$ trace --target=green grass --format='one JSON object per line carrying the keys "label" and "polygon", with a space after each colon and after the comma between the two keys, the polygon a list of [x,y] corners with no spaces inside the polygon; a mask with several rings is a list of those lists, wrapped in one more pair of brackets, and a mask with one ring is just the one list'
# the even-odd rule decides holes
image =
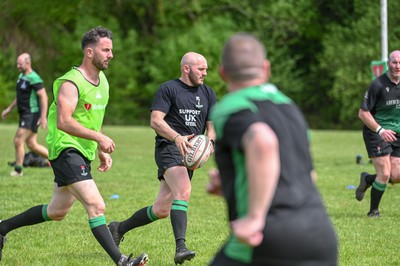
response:
{"label": "green grass", "polygon": [[[367,161],[361,132],[347,131],[314,131],[312,136],[313,144],[312,148],[315,165],[319,177],[317,184],[339,237],[339,246],[340,265],[400,265],[397,249],[400,241],[396,234],[400,208],[398,204],[399,200],[398,186],[389,186],[381,202],[381,219],[368,219],[366,215],[369,208],[370,195],[368,191],[363,202],[357,202],[354,197],[354,190],[347,187],[357,185],[360,171],[373,171],[372,164],[358,165],[354,161],[358,153]],[[114,139],[117,150],[112,154],[114,162],[112,169],[106,173],[92,172],[107,205],[106,217],[108,222],[127,218],[136,210],[152,203],[158,191],[159,182],[156,178],[156,168],[153,157],[154,145],[154,133],[149,127],[105,127],[104,132]],[[7,234],[8,241],[3,251],[2,265],[114,265],[92,235],[88,225],[86,213],[78,201],[63,222],[48,222],[33,226],[20,228]],[[204,188],[207,182],[207,170],[215,165],[211,159],[205,167],[196,171],[192,184],[192,195],[188,215],[187,243],[189,247],[197,252],[195,259],[183,265],[206,265],[227,236],[227,226],[224,203],[221,198],[207,195]],[[51,169],[26,168],[23,177],[10,177],[9,172],[13,169],[6,164],[14,159],[13,138],[17,125],[0,125],[2,136],[0,162],[0,220],[17,214],[32,206],[47,203],[51,197],[53,186],[53,177]],[[124,254],[146,252],[150,255],[149,265],[165,266],[173,265],[174,241],[169,219],[164,219],[129,232],[120,246]],[[44,144],[44,132],[40,132],[39,139]],[[110,199],[112,194],[118,194],[120,199]],[[98,165],[97,158],[92,165],[95,170]]]}

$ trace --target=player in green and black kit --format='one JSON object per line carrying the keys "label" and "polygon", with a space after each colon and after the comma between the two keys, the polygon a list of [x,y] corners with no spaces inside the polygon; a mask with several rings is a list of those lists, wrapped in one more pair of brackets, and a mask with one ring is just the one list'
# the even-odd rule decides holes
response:
{"label": "player in green and black kit", "polygon": [[232,36],[224,47],[220,69],[221,76],[227,85],[229,93],[218,102],[212,110],[211,116],[217,136],[215,151],[215,157],[218,168],[210,174],[212,178],[208,188],[209,193],[222,194],[226,198],[231,235],[210,264],[214,266],[237,266],[252,265],[256,266],[305,265],[332,266],[337,265],[337,238],[320,196],[313,182],[314,171],[309,145],[307,124],[302,114],[293,102],[276,88],[273,84],[268,83],[270,66],[261,43],[251,35],[242,33]]}
{"label": "player in green and black kit", "polygon": [[41,78],[31,67],[31,59],[29,54],[23,53],[17,58],[17,67],[20,72],[16,87],[16,97],[13,101],[2,113],[2,118],[5,119],[9,112],[16,107],[17,107],[19,114],[19,127],[16,133],[14,140],[16,162],[15,163],[14,169],[11,173],[12,176],[22,176],[23,162],[25,154],[24,144],[26,143],[29,149],[36,154],[46,158],[48,157],[48,152],[47,148],[37,143],[37,135],[39,124],[43,129],[47,128],[47,117],[48,97]]}
{"label": "player in green and black kit", "polygon": [[91,175],[91,162],[95,157],[96,150],[100,160],[100,165],[97,169],[102,172],[110,170],[112,163],[110,154],[115,150],[115,145],[112,139],[102,133],[101,129],[106,108],[109,98],[109,85],[103,71],[108,68],[109,61],[113,58],[112,47],[112,33],[107,29],[98,27],[86,33],[82,40],[82,46],[84,57],[81,65],[72,69],[53,83],[54,100],[49,111],[49,132],[47,138],[49,149],[49,156],[54,174],[54,192],[50,203],[33,207],[22,213],[9,219],[0,221],[0,257],[7,233],[22,226],[32,225],[51,220],[59,221],[64,219],[76,200],[80,200],[88,215],[90,228],[94,236],[111,258],[117,265],[142,266],[146,264],[148,260],[147,254],[143,254],[136,258],[131,258],[121,254],[112,237],[106,225],[105,213],[105,203]]}
{"label": "player in green and black kit", "polygon": [[364,198],[365,191],[371,186],[371,198],[370,209],[368,213],[368,217],[380,217],[379,206],[382,197],[385,191],[387,184],[390,180],[395,183],[400,182],[400,141],[399,137],[400,129],[400,51],[394,51],[389,55],[388,66],[388,71],[374,80],[366,92],[359,111],[359,117],[364,124],[363,131],[363,136],[368,155],[371,159],[376,170],[376,174],[370,174],[366,172],[361,173],[359,185],[355,191],[356,199],[360,201]]}

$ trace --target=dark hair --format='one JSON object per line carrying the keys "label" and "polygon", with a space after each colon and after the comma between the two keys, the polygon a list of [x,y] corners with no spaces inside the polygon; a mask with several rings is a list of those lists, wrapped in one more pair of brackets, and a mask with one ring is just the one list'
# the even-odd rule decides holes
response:
{"label": "dark hair", "polygon": [[98,27],[95,28],[90,30],[83,36],[82,41],[82,50],[86,48],[89,45],[96,44],[99,40],[101,38],[107,38],[112,39],[112,33],[109,29],[98,26]]}

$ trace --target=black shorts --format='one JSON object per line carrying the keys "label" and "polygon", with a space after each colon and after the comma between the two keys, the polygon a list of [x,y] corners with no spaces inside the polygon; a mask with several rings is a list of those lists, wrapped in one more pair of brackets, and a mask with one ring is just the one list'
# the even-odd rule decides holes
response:
{"label": "black shorts", "polygon": [[90,161],[83,156],[79,151],[73,148],[69,148],[62,151],[59,156],[55,159],[50,161],[55,177],[54,182],[58,184],[58,187],[66,186],[80,181],[92,179],[91,172],[91,168]]}
{"label": "black shorts", "polygon": [[380,157],[388,155],[395,157],[400,157],[400,143],[399,134],[396,134],[396,136],[397,140],[389,143],[384,141],[380,135],[368,129],[369,130],[365,129],[363,131],[363,137],[366,149],[369,157]]}
{"label": "black shorts", "polygon": [[36,133],[38,132],[38,126],[39,128],[38,122],[40,117],[40,113],[27,113],[29,114],[24,114],[20,115],[19,120],[19,127],[28,129]]}
{"label": "black shorts", "polygon": [[266,222],[263,232],[264,236],[262,243],[258,246],[253,248],[244,244],[239,243],[235,238],[230,238],[218,253],[214,261],[211,265],[216,266],[232,265],[237,266],[245,265],[264,266],[334,266],[338,265],[338,245],[336,233],[325,211],[322,206],[314,205],[306,208],[302,207],[296,210],[281,208],[269,213]]}
{"label": "black shorts", "polygon": [[216,255],[212,261],[210,262],[209,266],[228,266],[226,265],[233,266],[245,266],[249,265],[249,264],[242,262],[237,261],[230,258],[226,256],[222,249]]}
{"label": "black shorts", "polygon": [[[155,160],[158,167],[158,179],[160,180],[164,179],[163,175],[164,175],[165,170],[171,167],[176,166],[184,166],[183,158],[177,146],[172,142],[163,141],[159,141],[156,143],[155,150]],[[188,170],[188,174],[190,179],[191,179],[193,175],[193,171],[192,170]]]}

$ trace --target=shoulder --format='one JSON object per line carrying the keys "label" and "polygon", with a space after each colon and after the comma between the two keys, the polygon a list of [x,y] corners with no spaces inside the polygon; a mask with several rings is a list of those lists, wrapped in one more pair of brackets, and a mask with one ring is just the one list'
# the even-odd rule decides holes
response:
{"label": "shoulder", "polygon": [[178,92],[182,89],[182,85],[180,83],[177,79],[173,79],[165,82],[160,85],[157,91],[157,94],[161,94],[174,95],[179,94]]}
{"label": "shoulder", "polygon": [[214,91],[210,86],[206,84],[202,84],[202,88],[203,86],[206,90],[210,91]]}
{"label": "shoulder", "polygon": [[215,95],[215,91],[208,85],[206,84],[202,84],[201,86],[206,93],[210,95]]}
{"label": "shoulder", "polygon": [[175,86],[176,88],[176,84],[175,80],[170,80],[168,81],[167,81],[163,83],[159,86],[158,91],[165,91],[173,89]]}
{"label": "shoulder", "polygon": [[371,83],[370,87],[374,88],[378,88],[386,85],[390,83],[391,82],[388,76],[387,77],[387,73],[385,73],[380,76],[374,79]]}
{"label": "shoulder", "polygon": [[40,83],[44,82],[43,81],[39,75],[38,75],[36,71],[33,71],[26,76],[30,81],[32,85],[35,84]]}
{"label": "shoulder", "polygon": [[72,68],[63,75],[56,80],[73,80],[82,79],[84,78],[80,71],[79,72],[76,68]]}
{"label": "shoulder", "polygon": [[234,92],[228,94],[223,97],[220,101],[216,103],[215,107],[213,108],[211,116],[214,123],[225,121],[227,118],[235,113],[245,110],[249,110],[253,113],[258,113],[258,108],[254,101],[268,101],[272,102],[276,104],[289,104],[294,105],[293,101],[279,90],[272,84],[268,83],[261,85],[247,88]]}

